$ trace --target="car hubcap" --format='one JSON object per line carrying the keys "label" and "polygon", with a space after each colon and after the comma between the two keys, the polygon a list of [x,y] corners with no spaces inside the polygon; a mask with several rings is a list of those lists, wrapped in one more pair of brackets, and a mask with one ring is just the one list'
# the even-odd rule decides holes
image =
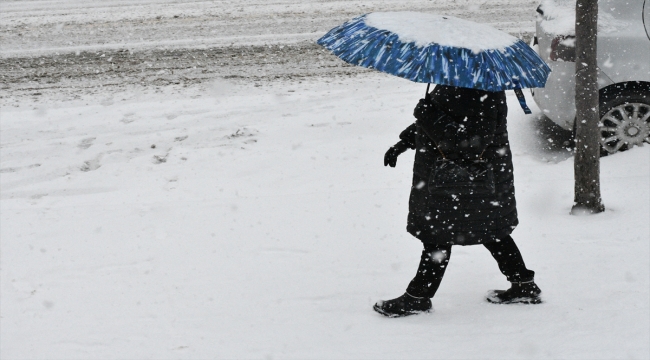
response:
{"label": "car hubcap", "polygon": [[601,146],[609,153],[614,153],[622,149],[626,149],[631,148],[636,145],[640,145],[645,142],[650,144],[650,105],[642,103],[626,103],[613,108],[604,115],[599,124],[601,139]]}

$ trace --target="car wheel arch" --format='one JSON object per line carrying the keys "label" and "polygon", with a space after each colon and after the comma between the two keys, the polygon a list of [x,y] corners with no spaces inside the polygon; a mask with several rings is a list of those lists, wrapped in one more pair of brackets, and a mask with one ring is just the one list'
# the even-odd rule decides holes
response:
{"label": "car wheel arch", "polygon": [[609,85],[600,89],[599,94],[600,103],[607,102],[615,99],[623,93],[626,92],[630,92],[638,94],[638,95],[647,97],[650,101],[650,82],[642,81],[629,81],[627,82],[622,82]]}

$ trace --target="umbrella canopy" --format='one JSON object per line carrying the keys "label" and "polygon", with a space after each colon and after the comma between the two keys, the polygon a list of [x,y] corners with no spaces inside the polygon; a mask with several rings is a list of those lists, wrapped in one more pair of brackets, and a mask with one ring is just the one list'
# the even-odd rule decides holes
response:
{"label": "umbrella canopy", "polygon": [[525,88],[544,87],[551,70],[535,51],[522,41],[506,33],[486,25],[447,16],[413,12],[378,12],[363,15],[334,28],[317,42],[348,63],[374,69],[420,83],[431,83],[492,91],[511,90]]}

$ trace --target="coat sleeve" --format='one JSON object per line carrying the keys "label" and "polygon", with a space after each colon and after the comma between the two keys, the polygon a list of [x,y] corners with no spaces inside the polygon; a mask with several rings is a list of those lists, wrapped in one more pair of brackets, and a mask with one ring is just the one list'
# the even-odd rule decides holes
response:
{"label": "coat sleeve", "polygon": [[416,126],[415,122],[408,127],[400,133],[399,138],[409,146],[409,148],[414,149],[416,148],[415,141],[416,143],[415,138],[417,134]]}

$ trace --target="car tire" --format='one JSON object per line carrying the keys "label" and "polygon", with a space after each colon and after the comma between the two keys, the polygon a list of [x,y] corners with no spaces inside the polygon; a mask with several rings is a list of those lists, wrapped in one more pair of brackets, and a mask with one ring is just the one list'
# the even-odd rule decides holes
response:
{"label": "car tire", "polygon": [[630,149],[635,146],[641,146],[645,143],[650,143],[650,87],[644,86],[631,86],[620,85],[606,88],[600,91],[600,113],[599,130],[601,149],[601,157]]}

